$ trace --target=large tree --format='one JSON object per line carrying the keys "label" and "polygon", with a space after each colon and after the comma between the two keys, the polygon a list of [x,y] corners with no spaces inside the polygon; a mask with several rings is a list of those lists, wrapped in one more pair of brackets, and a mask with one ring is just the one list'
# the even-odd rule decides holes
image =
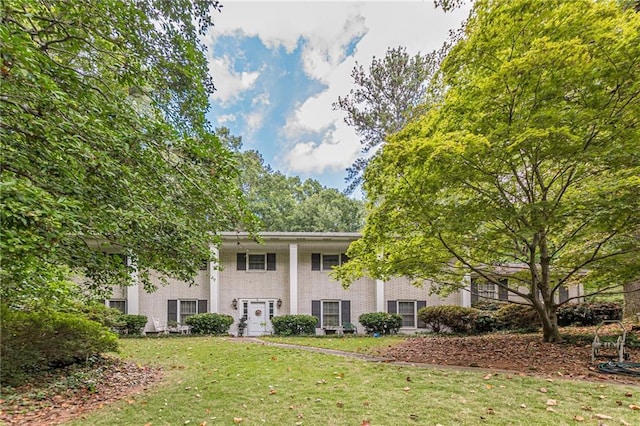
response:
{"label": "large tree", "polygon": [[51,267],[62,273],[64,265],[91,278],[93,290],[108,289],[113,283],[125,283],[129,272],[116,257],[102,254],[113,250],[134,255],[142,281],[149,286],[147,272],[151,269],[189,281],[195,274],[202,259],[210,257],[209,243],[217,243],[217,231],[251,226],[251,217],[243,206],[242,195],[236,181],[237,169],[233,156],[209,130],[205,115],[213,86],[199,37],[212,25],[211,14],[220,8],[217,0],[176,0],[104,1],[18,0],[2,3],[0,37],[2,63],[0,67],[0,134],[2,146],[1,184],[2,196],[1,212],[2,300],[9,301],[39,293],[56,274],[51,272]]}
{"label": "large tree", "polygon": [[389,48],[383,58],[374,57],[367,71],[362,65],[357,63],[351,73],[355,86],[347,96],[339,97],[333,108],[346,112],[345,122],[354,128],[361,139],[363,157],[359,157],[347,170],[346,180],[349,184],[345,192],[350,194],[362,183],[362,174],[370,158],[386,139],[388,135],[398,132],[411,119],[418,114],[417,106],[425,103],[428,84],[437,65],[442,52],[434,52],[425,55],[418,53],[412,57],[404,47]]}
{"label": "large tree", "polygon": [[640,15],[614,1],[477,0],[474,4],[463,39],[453,48],[440,69],[445,98],[395,136],[365,171],[365,183],[369,212],[363,238],[349,248],[350,262],[341,268],[337,276],[347,284],[365,273],[383,279],[396,275],[410,275],[418,281],[431,280],[437,292],[454,291],[468,285],[463,279],[468,273],[516,294],[539,313],[545,341],[560,341],[556,315],[558,304],[554,296],[562,286],[578,283],[598,292],[640,279],[640,213],[640,36]]}

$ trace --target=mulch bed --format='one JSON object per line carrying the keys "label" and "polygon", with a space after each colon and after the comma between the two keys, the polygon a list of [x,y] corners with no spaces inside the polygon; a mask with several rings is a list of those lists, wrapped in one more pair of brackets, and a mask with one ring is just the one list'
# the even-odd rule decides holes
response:
{"label": "mulch bed", "polygon": [[[508,370],[529,375],[586,380],[606,381],[631,384],[640,384],[640,377],[627,375],[602,373],[597,369],[598,364],[610,359],[597,359],[595,364],[591,362],[591,345],[584,336],[590,329],[580,328],[580,336],[572,336],[571,329],[566,337],[567,343],[554,344],[542,342],[540,334],[495,334],[483,336],[456,337],[440,336],[432,337],[428,336],[411,338],[401,344],[387,349],[384,354],[396,361],[491,369]],[[640,363],[639,332],[627,333],[627,342],[635,342],[634,347],[626,347],[630,357],[630,362]],[[612,350],[603,350],[602,354],[614,354]],[[616,332],[612,328],[609,333]]]}

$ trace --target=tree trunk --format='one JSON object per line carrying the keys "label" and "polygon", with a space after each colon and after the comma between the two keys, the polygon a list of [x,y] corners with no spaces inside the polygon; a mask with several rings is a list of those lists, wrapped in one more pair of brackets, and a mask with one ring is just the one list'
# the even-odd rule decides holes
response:
{"label": "tree trunk", "polygon": [[637,281],[633,283],[628,283],[624,285],[624,318],[634,320],[636,319],[636,314],[640,314],[640,281]]}
{"label": "tree trunk", "polygon": [[554,311],[551,315],[547,314],[545,309],[545,316],[547,316],[546,320],[541,318],[542,322],[543,332],[543,341],[545,342],[558,343],[563,342],[559,332],[559,328],[557,322],[557,317]]}

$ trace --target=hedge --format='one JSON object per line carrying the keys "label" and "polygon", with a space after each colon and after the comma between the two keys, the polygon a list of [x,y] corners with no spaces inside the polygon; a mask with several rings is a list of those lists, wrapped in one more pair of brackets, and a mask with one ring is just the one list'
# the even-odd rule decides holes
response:
{"label": "hedge", "polygon": [[96,322],[89,320],[80,314],[64,313],[49,311],[28,312],[12,310],[2,305],[0,319],[0,328],[2,335],[0,341],[0,349],[2,354],[0,358],[1,380],[2,385],[18,385],[24,381],[26,377],[40,371],[44,371],[57,367],[61,367],[84,361],[92,356],[105,352],[118,350],[118,337],[107,328]]}
{"label": "hedge", "polygon": [[359,316],[359,322],[364,326],[366,334],[396,334],[402,325],[402,316],[398,314],[393,314],[381,312],[374,312],[372,313],[366,313]]}
{"label": "hedge", "polygon": [[273,317],[271,320],[276,335],[286,336],[315,334],[315,329],[318,321],[317,317],[309,315],[284,315]]}
{"label": "hedge", "polygon": [[199,334],[220,335],[227,334],[231,325],[234,321],[233,317],[225,314],[209,313],[198,314],[192,315],[186,318],[185,323],[191,327],[191,334]]}

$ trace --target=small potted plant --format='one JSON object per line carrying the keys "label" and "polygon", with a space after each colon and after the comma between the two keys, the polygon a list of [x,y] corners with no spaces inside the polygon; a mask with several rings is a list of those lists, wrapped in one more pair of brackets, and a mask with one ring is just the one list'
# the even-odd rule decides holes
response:
{"label": "small potted plant", "polygon": [[238,337],[242,337],[247,326],[246,316],[242,316],[239,320],[238,327]]}

